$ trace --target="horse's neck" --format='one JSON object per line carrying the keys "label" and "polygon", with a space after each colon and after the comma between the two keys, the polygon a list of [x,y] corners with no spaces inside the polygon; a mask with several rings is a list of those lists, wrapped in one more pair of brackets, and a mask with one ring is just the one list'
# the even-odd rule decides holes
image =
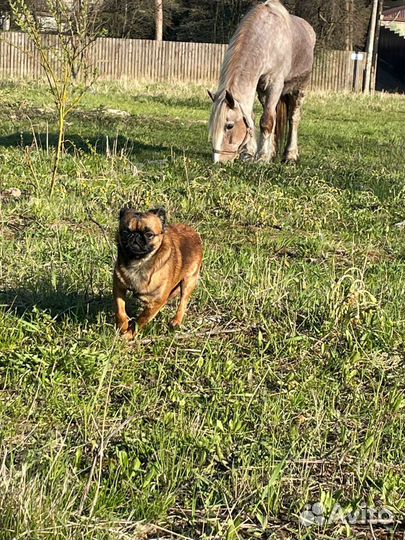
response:
{"label": "horse's neck", "polygon": [[313,50],[315,39],[315,35],[311,27],[303,20],[297,17],[291,17],[288,12],[278,0],[269,0],[265,3],[258,5],[248,13],[236,31],[227,50],[221,70],[219,94],[227,89],[240,104],[245,114],[252,116],[253,107],[258,83],[261,77],[270,90],[273,82],[282,83],[286,80],[292,80],[303,75],[307,77],[312,67]]}
{"label": "horse's neck", "polygon": [[249,88],[249,91],[245,93],[245,94],[239,101],[240,106],[244,113],[249,115],[252,116],[256,92],[256,85],[254,85],[253,88]]}
{"label": "horse's neck", "polygon": [[269,16],[270,10],[286,11],[278,1],[271,0],[252,9],[243,20],[233,37],[227,51],[221,71],[220,86],[219,91],[228,90],[241,104],[246,113],[251,114],[253,107],[258,81],[263,72],[263,58],[267,55],[269,27],[269,19],[271,25],[275,24]]}
{"label": "horse's neck", "polygon": [[[255,77],[250,74],[248,78],[242,73],[235,73],[229,78],[224,80],[221,85],[221,89],[226,89],[232,94],[239,103],[245,114],[252,114],[256,93],[257,82],[253,81]],[[260,75],[258,69],[257,79],[258,81]]]}

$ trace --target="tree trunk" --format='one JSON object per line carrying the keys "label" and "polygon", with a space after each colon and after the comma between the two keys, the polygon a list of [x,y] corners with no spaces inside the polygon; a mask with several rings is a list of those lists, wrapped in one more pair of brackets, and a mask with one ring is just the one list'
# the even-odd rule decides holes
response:
{"label": "tree trunk", "polygon": [[155,0],[155,39],[158,41],[162,41],[163,37],[163,0]]}
{"label": "tree trunk", "polygon": [[353,0],[346,0],[345,4],[347,24],[346,29],[346,33],[345,40],[346,50],[350,50],[349,51],[353,49]]}

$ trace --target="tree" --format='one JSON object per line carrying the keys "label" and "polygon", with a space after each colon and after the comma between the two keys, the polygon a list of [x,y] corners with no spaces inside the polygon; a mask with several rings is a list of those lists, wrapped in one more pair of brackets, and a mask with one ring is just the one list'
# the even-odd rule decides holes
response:
{"label": "tree", "polygon": [[284,5],[293,13],[306,19],[314,28],[316,32],[318,45],[327,48],[351,50],[364,48],[370,14],[369,0],[285,0]]}
{"label": "tree", "polygon": [[[122,37],[140,39],[152,39],[156,38],[156,0],[103,0],[103,3],[100,15],[103,25],[110,37]],[[176,16],[180,0],[161,0],[163,13],[162,20],[162,34],[166,35],[167,30],[171,31],[173,24],[173,18]]]}
{"label": "tree", "polygon": [[27,4],[25,0],[11,0],[10,4],[16,24],[27,33],[39,55],[39,60],[45,74],[50,92],[56,107],[58,126],[58,140],[52,167],[50,193],[52,194],[54,188],[60,160],[63,151],[66,121],[67,117],[78,105],[82,97],[95,80],[96,75],[95,71],[87,61],[85,53],[87,49],[100,33],[96,25],[97,15],[97,5],[95,1],[85,0],[72,1],[66,0],[45,0],[46,12],[55,20],[56,34],[56,40],[45,40],[35,10]]}
{"label": "tree", "polygon": [[[98,0],[100,4],[98,23],[102,25],[111,37],[123,37],[143,39],[166,39],[176,41],[185,41],[227,43],[244,15],[255,5],[263,0]],[[316,30],[318,46],[336,49],[363,49],[371,13],[371,0],[281,0],[290,12],[306,19]],[[37,13],[42,9],[41,4],[46,4],[47,0],[25,0]],[[0,7],[2,2],[7,4],[6,0],[0,0]],[[72,2],[79,0],[68,0]]]}
{"label": "tree", "polygon": [[163,0],[155,0],[155,37],[156,41],[162,41],[163,37]]}
{"label": "tree", "polygon": [[168,38],[179,41],[210,42],[223,43],[227,43],[231,37],[240,21],[250,8],[262,2],[258,0],[182,0],[178,2],[172,15],[174,24],[167,32]]}
{"label": "tree", "polygon": [[[261,0],[177,0],[169,10],[165,10],[165,16],[171,17],[172,24],[167,25],[165,33],[167,39],[181,41],[191,41],[227,43],[244,15],[255,5],[259,4]],[[370,15],[370,0],[282,0],[285,7],[293,14],[303,17],[313,26],[316,32],[318,45],[326,48],[343,49],[364,48],[365,41]]]}

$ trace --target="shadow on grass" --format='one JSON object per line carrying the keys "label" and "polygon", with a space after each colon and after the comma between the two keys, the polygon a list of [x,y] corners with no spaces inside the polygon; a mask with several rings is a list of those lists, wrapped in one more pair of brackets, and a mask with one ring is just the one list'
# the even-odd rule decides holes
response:
{"label": "shadow on grass", "polygon": [[[66,152],[73,155],[78,152],[82,152],[86,154],[113,155],[134,155],[141,154],[151,158],[162,157],[162,152],[166,155],[173,152],[178,153],[183,153],[183,149],[175,147],[171,147],[162,145],[145,144],[139,141],[127,138],[122,135],[107,138],[103,135],[98,137],[83,137],[79,135],[71,134],[66,135],[65,148]],[[28,132],[14,133],[0,137],[0,145],[6,148],[19,147],[36,147],[40,150],[47,151],[47,149],[56,147],[58,141],[58,137],[57,133],[39,133],[34,135]]]}
{"label": "shadow on grass", "polygon": [[86,320],[90,322],[96,322],[100,313],[105,313],[108,317],[112,316],[112,297],[98,296],[93,296],[89,294],[65,290],[61,288],[54,290],[50,284],[44,282],[36,285],[35,290],[26,288],[15,288],[0,290],[0,306],[4,310],[24,319],[31,319],[33,311],[37,310],[45,312],[56,320],[74,319],[79,322],[83,322]]}
{"label": "shadow on grass", "polygon": [[[50,282],[43,281],[35,284],[32,288],[18,287],[7,289],[0,289],[0,309],[25,319],[32,319],[32,313],[36,310],[46,313],[56,320],[61,321],[66,319],[81,322],[87,321],[91,323],[97,322],[100,313],[104,313],[107,319],[113,320],[113,299],[112,294],[102,295],[95,295],[90,293],[73,291],[61,284],[56,290]],[[140,306],[136,299],[128,294],[127,305],[129,316],[135,316]]]}
{"label": "shadow on grass", "polygon": [[161,105],[166,105],[172,107],[182,107],[192,109],[196,109],[203,110],[207,112],[207,119],[209,116],[212,102],[206,92],[206,101],[203,101],[200,97],[196,96],[192,96],[187,98],[171,97],[164,94],[154,95],[142,94],[137,97],[137,102],[144,103],[157,103]]}

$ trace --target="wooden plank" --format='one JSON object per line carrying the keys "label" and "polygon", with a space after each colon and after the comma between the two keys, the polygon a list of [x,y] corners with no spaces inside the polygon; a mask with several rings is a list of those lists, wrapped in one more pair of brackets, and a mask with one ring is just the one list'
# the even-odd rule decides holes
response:
{"label": "wooden plank", "polygon": [[135,52],[134,41],[132,40],[128,40],[130,44],[130,51],[128,59],[129,63],[130,63],[128,67],[128,77],[131,81],[135,79]]}
{"label": "wooden plank", "polygon": [[178,80],[185,80],[184,67],[184,43],[180,42],[179,45],[179,56],[178,61],[179,59],[178,70]]}
{"label": "wooden plank", "polygon": [[120,39],[121,38],[117,39],[112,42],[114,47],[115,47],[115,54],[116,62],[114,68],[113,77],[115,80],[119,80],[121,76],[122,53],[121,48],[121,44],[122,40]]}
{"label": "wooden plank", "polygon": [[107,38],[100,38],[100,40],[97,40],[96,49],[96,60],[98,67],[99,73],[99,77],[101,80],[105,80],[107,75],[106,74],[105,59],[107,52]]}
{"label": "wooden plank", "polygon": [[145,79],[147,78],[148,70],[147,72],[148,67],[147,60],[147,43],[146,41],[142,41],[142,78]]}
{"label": "wooden plank", "polygon": [[202,46],[202,67],[201,72],[202,78],[202,82],[206,84],[208,81],[207,59],[207,45],[203,43]]}
{"label": "wooden plank", "polygon": [[157,42],[153,40],[149,41],[149,52],[150,50],[149,62],[148,62],[150,70],[149,71],[149,76],[150,80],[156,80],[156,76],[157,46]]}
{"label": "wooden plank", "polygon": [[174,65],[173,68],[173,79],[174,81],[181,80],[180,73],[181,52],[181,44],[176,42],[175,47]]}
{"label": "wooden plank", "polygon": [[140,57],[140,51],[139,46],[138,48],[134,42],[133,43],[133,79],[136,80],[139,78]]}
{"label": "wooden plank", "polygon": [[110,38],[106,38],[103,59],[103,72],[105,75],[105,80],[112,80],[115,67],[116,63],[115,53],[115,49],[113,46],[113,42]]}
{"label": "wooden plank", "polygon": [[166,42],[166,52],[165,56],[166,72],[166,80],[167,80],[171,82],[173,81],[173,71],[174,65],[175,51],[176,43],[174,42]]}

